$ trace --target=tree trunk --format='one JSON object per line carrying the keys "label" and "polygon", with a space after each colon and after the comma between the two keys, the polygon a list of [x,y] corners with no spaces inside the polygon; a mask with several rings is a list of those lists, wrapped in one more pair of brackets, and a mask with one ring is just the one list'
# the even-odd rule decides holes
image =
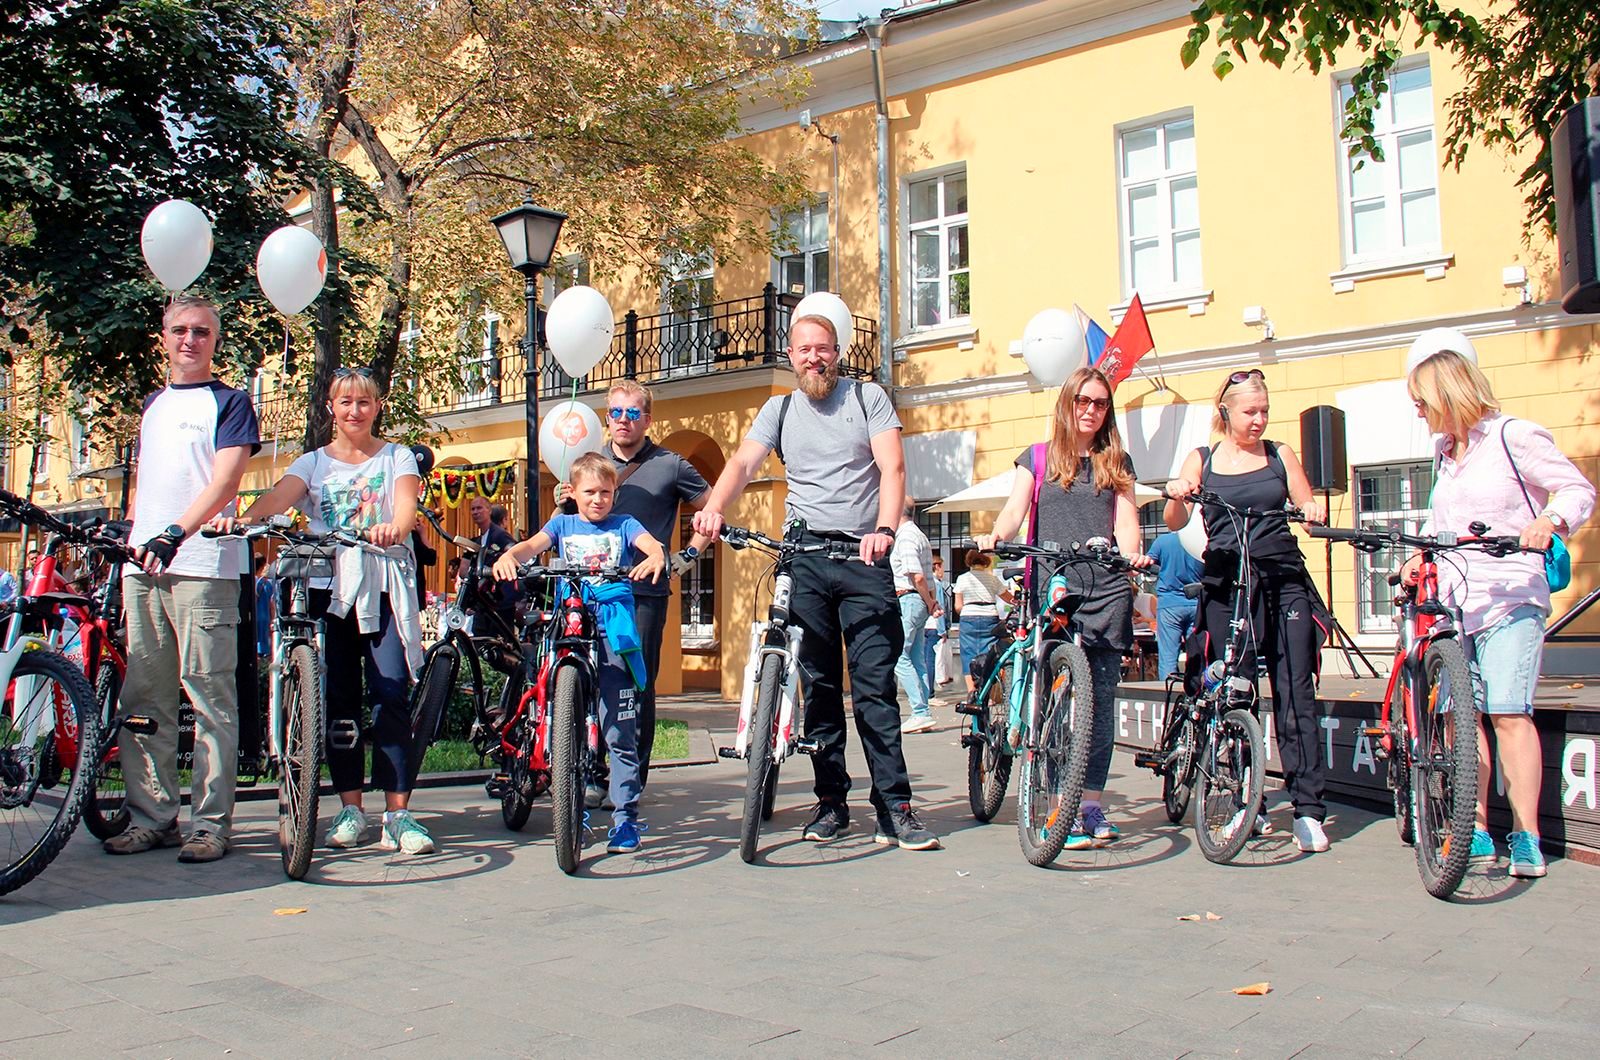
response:
{"label": "tree trunk", "polygon": [[332,183],[323,176],[314,182],[311,192],[311,229],[322,242],[327,252],[328,274],[324,294],[315,304],[314,352],[312,374],[307,390],[307,419],[303,447],[308,452],[325,444],[331,439],[332,423],[327,397],[333,374],[342,364],[340,329],[338,324],[342,302],[347,300],[338,281],[339,235]]}

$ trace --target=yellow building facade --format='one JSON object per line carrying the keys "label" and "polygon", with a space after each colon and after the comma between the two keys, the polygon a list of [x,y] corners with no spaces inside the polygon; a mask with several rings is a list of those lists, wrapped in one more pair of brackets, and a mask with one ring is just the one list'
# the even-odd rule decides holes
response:
{"label": "yellow building facade", "polygon": [[[635,374],[655,390],[654,437],[715,478],[768,396],[788,391],[792,378],[780,356],[792,295],[819,288],[840,292],[859,319],[847,361],[858,374],[889,382],[905,431],[911,492],[925,504],[1004,472],[1024,446],[1044,439],[1056,394],[1033,381],[1018,353],[1024,326],[1040,309],[1078,305],[1110,331],[1137,290],[1158,348],[1116,394],[1123,431],[1141,482],[1164,482],[1191,448],[1208,443],[1212,398],[1228,371],[1261,367],[1272,393],[1272,437],[1301,449],[1300,413],[1317,405],[1344,410],[1348,490],[1330,497],[1333,525],[1383,524],[1419,518],[1427,502],[1430,444],[1400,378],[1408,345],[1427,327],[1454,326],[1469,335],[1507,413],[1541,422],[1591,479],[1600,478],[1600,317],[1568,317],[1558,306],[1552,245],[1524,242],[1517,174],[1525,163],[1475,147],[1459,172],[1442,165],[1448,99],[1461,84],[1445,53],[1423,51],[1405,58],[1378,117],[1386,161],[1354,167],[1339,136],[1343,70],[1317,74],[1242,63],[1225,82],[1179,62],[1190,2],[937,0],[903,7],[865,25],[830,24],[834,39],[794,58],[811,73],[809,97],[794,106],[750,102],[745,143],[772,157],[804,157],[818,205],[787,219],[792,248],[771,260],[677,262],[666,286],[629,279],[603,288],[622,320],[612,354],[589,376],[583,399],[601,408],[608,380]],[[703,686],[736,697],[764,563],[721,545],[680,601],[684,646],[664,648],[661,691]],[[442,466],[524,459],[521,358],[504,340],[480,352],[499,382],[435,414]],[[1336,548],[1329,579],[1321,543],[1307,543],[1308,562],[1345,628],[1370,649],[1393,642],[1382,570]],[[782,518],[782,466],[773,458],[727,518],[774,531]],[[1600,582],[1600,551],[1588,526],[1574,535],[1574,583],[1554,601],[1558,615]],[[988,524],[982,512],[925,518],[953,572],[961,567],[957,541]],[[293,455],[286,440],[252,464],[248,485],[264,485]],[[564,386],[548,365],[540,387],[547,402]],[[521,306],[497,306],[512,339]],[[1578,620],[1578,631],[1600,631],[1598,614]]]}

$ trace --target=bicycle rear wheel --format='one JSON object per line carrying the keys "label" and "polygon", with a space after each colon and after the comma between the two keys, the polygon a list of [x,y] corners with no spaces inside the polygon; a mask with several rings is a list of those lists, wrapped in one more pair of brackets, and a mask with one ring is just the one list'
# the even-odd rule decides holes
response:
{"label": "bicycle rear wheel", "polygon": [[987,824],[994,818],[1004,800],[1012,768],[1013,757],[1006,746],[1009,705],[1009,692],[1016,668],[1008,663],[1003,670],[994,674],[980,692],[982,714],[973,718],[968,749],[968,767],[967,771],[969,802],[975,820]]}
{"label": "bicycle rear wheel", "polygon": [[1423,697],[1417,708],[1417,753],[1411,772],[1416,811],[1414,852],[1424,887],[1434,897],[1447,898],[1458,888],[1468,866],[1475,815],[1478,772],[1477,737],[1479,720],[1469,665],[1461,645],[1453,640],[1439,640],[1429,647],[1423,658]]}
{"label": "bicycle rear wheel", "polygon": [[585,781],[583,760],[585,716],[583,712],[581,675],[577,664],[557,665],[551,702],[550,736],[552,775],[552,801],[553,835],[558,865],[564,873],[573,874],[578,869],[584,837]]}
{"label": "bicycle rear wheel", "polygon": [[459,649],[452,642],[444,641],[434,647],[428,654],[411,697],[410,743],[408,753],[410,773],[408,780],[414,786],[427,749],[438,736],[441,722],[450,696],[454,689],[460,662]]}
{"label": "bicycle rear wheel", "polygon": [[126,789],[121,770],[118,746],[117,713],[122,679],[114,663],[103,658],[96,684],[96,698],[98,705],[101,738],[97,757],[98,766],[91,780],[91,790],[84,803],[83,824],[97,839],[110,839],[127,829],[130,818],[126,803]]}
{"label": "bicycle rear wheel", "polygon": [[284,672],[282,704],[284,726],[278,790],[279,836],[284,873],[291,879],[303,879],[310,866],[318,817],[319,790],[324,738],[324,707],[319,658],[311,644],[299,643],[291,649]]}
{"label": "bicycle rear wheel", "polygon": [[1388,761],[1388,785],[1391,790],[1395,822],[1400,841],[1408,846],[1415,842],[1415,813],[1411,782],[1411,757],[1410,744],[1411,734],[1407,725],[1402,691],[1397,685],[1394,698],[1387,705],[1390,722],[1390,747]]}
{"label": "bicycle rear wheel", "polygon": [[1093,725],[1092,677],[1087,657],[1075,643],[1058,646],[1049,657],[1046,700],[1038,732],[1031,733],[1023,757],[1019,785],[1017,820],[1020,847],[1029,863],[1039,867],[1050,865],[1059,854],[1079,809]]}
{"label": "bicycle rear wheel", "polygon": [[777,655],[768,655],[762,659],[758,673],[757,693],[747,739],[747,778],[742,817],[739,848],[741,859],[748,864],[755,860],[769,781],[776,782],[770,775],[773,771],[773,745],[776,735],[779,702],[782,694],[782,661]]}
{"label": "bicycle rear wheel", "polygon": [[[0,708],[0,859],[0,896],[17,889],[38,875],[62,849],[78,823],[91,783],[99,742],[94,695],[81,669],[56,651],[41,649],[20,654]],[[75,755],[63,755],[67,745],[75,743]]]}
{"label": "bicycle rear wheel", "polygon": [[[496,760],[504,763],[503,771],[508,779],[501,797],[502,820],[510,830],[519,831],[524,827],[531,813],[532,801],[539,788],[531,767],[534,726],[532,694],[528,694],[528,713],[522,715],[506,735],[506,741],[519,750],[514,754],[500,750]],[[512,717],[524,696],[524,683],[520,673],[508,675],[500,700],[501,718]]]}
{"label": "bicycle rear wheel", "polygon": [[1197,843],[1208,860],[1218,864],[1232,861],[1252,835],[1262,804],[1266,756],[1262,730],[1252,711],[1238,708],[1228,711],[1211,726],[1196,766],[1196,799],[1194,803],[1194,821]]}
{"label": "bicycle rear wheel", "polygon": [[1199,739],[1197,727],[1191,715],[1191,701],[1183,696],[1171,708],[1167,716],[1161,751],[1167,764],[1162,774],[1162,795],[1164,808],[1170,823],[1179,824],[1186,816],[1194,789],[1195,760]]}

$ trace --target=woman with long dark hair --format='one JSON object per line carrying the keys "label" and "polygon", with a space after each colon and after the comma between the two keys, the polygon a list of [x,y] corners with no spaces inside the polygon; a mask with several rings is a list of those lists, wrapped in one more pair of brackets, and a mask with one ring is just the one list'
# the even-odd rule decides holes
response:
{"label": "woman with long dark hair", "polygon": [[[1072,373],[1061,388],[1052,420],[1049,441],[1025,448],[1017,458],[1013,492],[995,522],[994,533],[977,538],[980,549],[1013,538],[1031,513],[1029,541],[1084,542],[1095,537],[1109,538],[1135,567],[1150,566],[1151,560],[1143,554],[1134,495],[1134,471],[1116,424],[1111,383],[1101,371],[1085,366]],[[1103,812],[1103,791],[1114,747],[1114,699],[1123,657],[1133,646],[1132,617],[1133,590],[1129,578],[1084,564],[1073,569],[1073,585],[1083,593],[1075,618],[1092,671],[1093,731],[1080,813],[1066,841],[1067,850],[1106,844],[1120,834]],[[1035,569],[1034,587],[1042,585],[1052,572]]]}

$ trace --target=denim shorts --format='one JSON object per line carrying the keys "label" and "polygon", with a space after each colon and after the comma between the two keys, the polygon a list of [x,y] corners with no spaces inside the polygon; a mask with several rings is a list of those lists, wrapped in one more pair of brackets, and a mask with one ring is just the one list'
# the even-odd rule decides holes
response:
{"label": "denim shorts", "polygon": [[1469,637],[1474,658],[1472,665],[1475,691],[1483,713],[1494,715],[1531,715],[1536,684],[1541,670],[1545,617],[1543,610],[1536,605],[1526,604],[1520,606],[1491,626]]}

